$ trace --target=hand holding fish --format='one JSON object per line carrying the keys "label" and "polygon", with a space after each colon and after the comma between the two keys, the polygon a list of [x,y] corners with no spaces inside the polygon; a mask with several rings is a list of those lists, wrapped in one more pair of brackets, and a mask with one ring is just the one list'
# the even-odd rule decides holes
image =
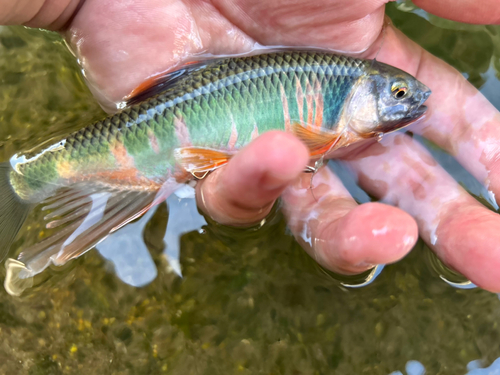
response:
{"label": "hand holding fish", "polygon": [[[365,58],[373,58],[408,71],[433,91],[426,119],[413,129],[454,155],[464,167],[480,181],[486,184],[494,196],[500,196],[500,168],[498,162],[500,151],[500,113],[455,70],[423,50],[391,26],[385,28],[385,39],[382,44],[385,1],[369,1],[325,0],[313,5],[307,1],[289,4],[285,1],[216,1],[212,2],[144,0],[130,4],[109,0],[38,2],[38,6],[3,0],[6,5],[0,8],[0,23],[18,23],[64,31],[77,54],[98,97],[105,103],[118,102],[148,77],[169,70],[199,54],[233,54],[251,51],[257,42],[264,45],[311,46],[343,51]],[[491,291],[500,291],[500,255],[497,245],[500,241],[500,217],[475,201],[445,172],[419,144],[404,134],[393,135],[356,153],[346,155],[345,159],[355,171],[363,188],[380,199],[399,208],[379,203],[357,205],[336,176],[325,168],[316,174],[311,190],[311,175],[302,173],[309,159],[310,150],[292,134],[271,132],[261,136],[237,153],[226,166],[213,172],[197,185],[197,196],[200,206],[217,221],[232,225],[252,224],[265,217],[276,199],[283,194],[284,206],[291,229],[307,251],[322,265],[332,270],[345,273],[358,273],[379,264],[391,263],[401,259],[413,247],[419,233],[441,259],[480,286]],[[477,9],[467,3],[423,0],[415,3],[432,13],[455,20],[478,23],[499,23],[500,17],[494,5]]]}

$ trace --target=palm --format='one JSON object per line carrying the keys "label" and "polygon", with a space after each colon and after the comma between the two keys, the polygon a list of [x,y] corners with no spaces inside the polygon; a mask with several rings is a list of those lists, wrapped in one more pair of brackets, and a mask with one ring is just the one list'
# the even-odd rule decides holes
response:
{"label": "palm", "polygon": [[[351,52],[366,51],[378,37],[382,29],[384,13],[384,1],[360,1],[356,8],[349,6],[350,0],[329,0],[320,5],[312,7],[308,1],[297,1],[292,8],[286,1],[233,1],[221,0],[210,2],[194,0],[176,0],[168,2],[157,0],[148,0],[127,5],[111,0],[102,1],[87,0],[71,24],[69,38],[72,43],[85,58],[84,66],[90,74],[91,79],[106,90],[106,94],[111,100],[118,101],[150,75],[167,70],[193,56],[204,54],[220,55],[246,52],[259,45],[313,46]],[[324,3],[331,3],[330,8]]]}
{"label": "palm", "polygon": [[[69,26],[68,37],[79,56],[91,82],[107,100],[118,101],[149,76],[172,68],[201,54],[230,54],[250,51],[256,44],[322,47],[372,57],[380,48],[385,1],[367,0],[280,1],[215,0],[211,2],[196,0],[145,0],[128,4],[112,0],[87,0]],[[244,149],[227,167],[209,176],[198,190],[204,189],[203,208],[215,218],[225,223],[242,224],[261,219],[278,195],[287,187],[284,198],[291,228],[307,250],[324,266],[344,272],[358,272],[376,264],[396,261],[408,252],[416,240],[415,221],[399,209],[379,204],[357,205],[333,174],[324,170],[315,177],[314,199],[309,190],[310,176],[304,176],[289,187],[302,168],[305,159],[303,147],[291,138],[282,139],[283,148],[277,151],[270,147],[276,135],[270,135]],[[481,286],[494,291],[500,291],[499,265],[500,217],[478,204],[449,177],[420,146],[404,135],[396,135],[363,151],[364,158],[354,155],[347,161],[355,170],[363,187],[376,196],[402,208],[415,218],[421,235],[442,259]],[[500,149],[500,115],[480,94],[449,66],[425,52],[389,26],[377,58],[414,74],[433,90],[426,120],[413,129],[452,153],[476,177],[487,184],[496,197],[500,197],[500,173],[497,161]],[[255,176],[271,176],[284,170],[290,171],[282,185],[270,192],[253,183]],[[261,163],[263,153],[268,157]],[[316,241],[305,241],[309,236]]]}

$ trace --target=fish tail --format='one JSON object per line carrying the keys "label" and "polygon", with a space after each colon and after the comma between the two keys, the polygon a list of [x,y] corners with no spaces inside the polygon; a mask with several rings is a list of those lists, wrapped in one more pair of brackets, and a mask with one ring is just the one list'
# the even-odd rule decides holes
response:
{"label": "fish tail", "polygon": [[31,204],[28,202],[20,198],[13,188],[10,181],[10,176],[13,171],[10,163],[0,163],[0,262],[6,256],[16,236],[24,222],[31,208]]}

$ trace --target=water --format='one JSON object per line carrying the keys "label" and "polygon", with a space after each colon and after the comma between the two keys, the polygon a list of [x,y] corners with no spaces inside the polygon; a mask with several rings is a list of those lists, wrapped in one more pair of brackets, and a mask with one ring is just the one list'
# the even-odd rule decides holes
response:
{"label": "water", "polygon": [[[450,286],[439,276],[458,283],[464,280],[442,266],[421,242],[404,261],[386,267],[375,280],[365,287],[353,289],[341,285],[359,283],[360,277],[341,279],[322,270],[310,259],[289,234],[280,212],[276,209],[261,228],[248,230],[229,228],[200,220],[174,244],[177,234],[164,231],[170,214],[163,203],[144,227],[144,237],[148,252],[138,248],[137,254],[143,273],[120,266],[122,260],[112,248],[104,251],[106,258],[94,250],[62,267],[53,268],[35,277],[33,287],[17,299],[0,290],[0,374],[62,374],[85,373],[120,374],[330,374],[423,374],[482,374],[498,368],[500,329],[500,301],[497,295],[477,289],[461,289]],[[48,137],[65,134],[104,115],[83,82],[76,64],[59,37],[54,34],[14,27],[0,29],[0,156],[4,161],[17,152],[37,146]],[[407,14],[408,7],[401,3],[388,8],[393,22],[413,39],[460,70],[499,107],[500,31],[498,27],[460,25],[438,19],[417,10]],[[448,156],[428,145],[456,178],[478,196],[482,194],[481,187]],[[181,211],[197,217],[187,201],[172,197],[169,202],[171,218]],[[26,229],[18,244],[38,238],[40,230],[35,220]],[[144,287],[130,286],[146,284],[154,269],[158,276]],[[176,251],[180,253],[181,278],[175,261]],[[358,198],[365,201],[368,197],[358,190]],[[135,223],[139,233],[144,226]]]}

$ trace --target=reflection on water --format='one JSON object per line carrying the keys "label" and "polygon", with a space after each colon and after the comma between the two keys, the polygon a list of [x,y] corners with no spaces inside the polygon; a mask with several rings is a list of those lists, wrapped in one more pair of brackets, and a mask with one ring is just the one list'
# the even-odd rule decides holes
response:
{"label": "reflection on water", "polygon": [[[199,216],[192,200],[173,196],[145,218],[132,223],[97,246],[100,252],[92,251],[62,267],[52,267],[31,279],[33,286],[17,299],[0,291],[0,374],[65,374],[97,372],[123,374],[254,374],[258,373],[289,374],[422,374],[480,374],[498,371],[500,352],[500,301],[498,296],[479,289],[466,290],[453,288],[441,280],[441,276],[454,283],[464,282],[436,263],[422,242],[400,263],[386,267],[363,288],[346,288],[344,284],[360,284],[325,273],[299,247],[288,232],[280,212],[274,212],[261,228],[245,230],[220,226]],[[0,34],[0,154],[5,161],[12,155],[35,146],[48,137],[61,135],[101,117],[102,113],[83,84],[76,65],[58,37],[48,33],[16,28],[1,28]],[[493,76],[499,60],[499,28],[454,26],[433,17],[424,18],[397,10],[398,5],[390,5],[389,12],[395,23],[416,40],[459,69],[488,96],[500,91],[500,82]],[[443,153],[440,160],[457,179],[485,202],[490,197]],[[18,247],[37,241],[42,230],[37,220],[31,220],[16,243]],[[363,201],[369,197],[350,182],[358,200]],[[342,177],[343,165],[333,163],[334,170]],[[427,144],[431,152],[440,153]]]}
{"label": "reflection on water", "polygon": [[440,278],[442,280],[451,286],[460,289],[472,289],[477,287],[476,285],[462,275],[456,272],[445,265],[434,253],[428,246],[424,244],[423,251],[423,257],[429,266]]}
{"label": "reflection on water", "polygon": [[377,265],[371,270],[369,272],[364,281],[358,284],[353,284],[346,281],[342,281],[341,285],[350,288],[359,288],[364,287],[370,284],[375,281],[376,278],[380,275],[383,270],[385,266],[383,265]]}
{"label": "reflection on water", "polygon": [[96,246],[96,248],[102,256],[111,262],[118,278],[126,284],[136,287],[141,287],[146,285],[153,281],[157,275],[157,270],[152,258],[143,240],[143,234],[144,228],[156,211],[156,207],[147,212],[137,221],[128,225],[110,236]]}
{"label": "reflection on water", "polygon": [[173,270],[176,274],[182,277],[182,273],[181,266],[179,262],[180,256],[180,237],[184,234],[193,231],[201,231],[202,226],[207,224],[202,215],[200,215],[197,209],[196,202],[191,196],[183,199],[179,198],[179,192],[178,192],[167,200],[169,211],[169,218],[164,238],[165,248],[164,254]]}
{"label": "reflection on water", "polygon": [[[405,367],[406,375],[424,375],[426,372],[424,367],[420,362],[416,361],[412,360],[414,361],[409,361],[407,362]],[[396,371],[389,374],[392,375],[402,375],[404,374],[400,371]]]}
{"label": "reflection on water", "polygon": [[496,375],[500,374],[500,358],[496,360],[489,367],[485,368],[480,368],[482,364],[482,361],[478,360],[470,362],[467,367],[470,371],[466,374],[469,375]]}

